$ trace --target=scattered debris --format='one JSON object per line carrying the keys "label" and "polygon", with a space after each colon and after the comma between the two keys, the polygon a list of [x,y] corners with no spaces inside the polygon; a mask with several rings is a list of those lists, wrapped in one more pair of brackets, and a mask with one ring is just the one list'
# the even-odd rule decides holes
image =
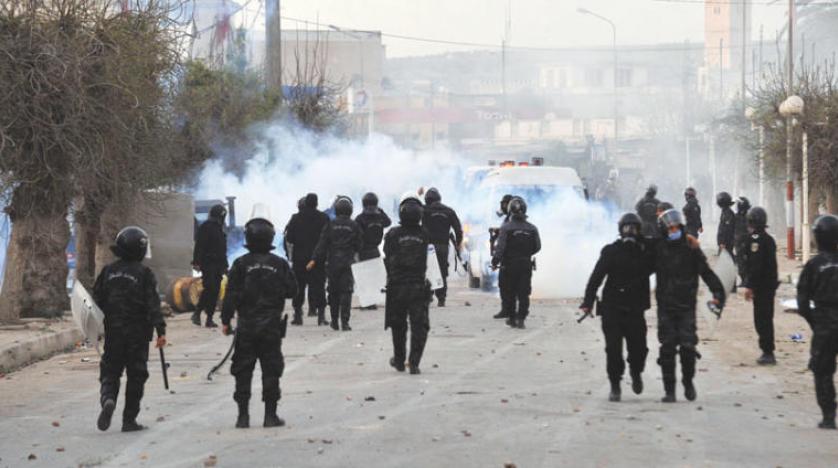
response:
{"label": "scattered debris", "polygon": [[217,462],[217,458],[215,455],[211,455],[206,459],[203,461],[204,467],[212,467],[216,466]]}
{"label": "scattered debris", "polygon": [[365,401],[369,402],[373,402],[377,400],[376,399],[374,396],[367,396],[365,399]]}
{"label": "scattered debris", "polygon": [[53,427],[60,427],[60,422],[58,421],[53,421],[52,424]]}
{"label": "scattered debris", "polygon": [[165,421],[165,417],[163,416],[159,416],[156,420],[156,422],[161,423],[159,422],[163,422]]}
{"label": "scattered debris", "polygon": [[504,464],[504,468],[517,468],[517,465],[513,463],[509,462],[508,462]]}
{"label": "scattered debris", "polygon": [[499,401],[503,404],[505,404],[509,402],[509,400],[507,399],[502,399]]}
{"label": "scattered debris", "polygon": [[81,358],[81,362],[87,363],[85,362],[90,362],[91,360],[90,358],[84,357],[86,358]]}
{"label": "scattered debris", "polygon": [[28,457],[28,460],[32,461],[37,459],[37,457],[34,453],[30,453]]}
{"label": "scattered debris", "polygon": [[464,305],[467,307],[470,307],[471,305],[471,303],[469,301],[465,301]]}
{"label": "scattered debris", "polygon": [[386,418],[386,416],[382,415],[378,416],[378,419],[381,420],[385,420]]}
{"label": "scattered debris", "polygon": [[65,450],[65,448],[63,447],[58,447],[57,449],[56,447],[56,452],[64,452]]}
{"label": "scattered debris", "polygon": [[322,443],[328,445],[330,445],[334,443],[334,441],[330,439],[322,439]]}
{"label": "scattered debris", "polygon": [[472,435],[472,433],[470,431],[466,430],[462,430],[461,433],[466,437],[471,437]]}
{"label": "scattered debris", "polygon": [[187,376],[187,372],[183,371],[185,372],[181,372],[180,377],[182,378],[186,378]]}

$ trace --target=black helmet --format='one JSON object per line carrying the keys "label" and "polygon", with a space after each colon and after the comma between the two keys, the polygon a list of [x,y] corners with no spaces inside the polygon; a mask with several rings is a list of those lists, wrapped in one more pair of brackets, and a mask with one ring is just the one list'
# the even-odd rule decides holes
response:
{"label": "black helmet", "polygon": [[694,187],[687,187],[685,190],[684,194],[687,199],[694,198],[698,195]]}
{"label": "black helmet", "polygon": [[516,196],[511,199],[508,205],[508,212],[512,215],[525,215],[527,211],[527,205],[524,199]]}
{"label": "black helmet", "polygon": [[419,225],[423,215],[423,209],[422,204],[418,197],[412,196],[403,199],[400,204],[399,209],[399,217],[401,225],[406,226],[417,226]]}
{"label": "black helmet", "polygon": [[838,217],[831,214],[826,214],[818,217],[815,221],[813,228],[813,233],[819,250],[831,252],[838,250]]}
{"label": "black helmet", "polygon": [[377,207],[379,201],[377,196],[375,193],[369,192],[364,195],[362,199],[362,205],[364,208],[369,207]]}
{"label": "black helmet", "polygon": [[265,253],[274,249],[273,242],[275,235],[275,228],[271,222],[263,218],[253,218],[245,224],[245,247],[252,252]]}
{"label": "black helmet", "polygon": [[131,261],[140,261],[144,259],[147,253],[149,244],[149,239],[147,233],[141,228],[134,226],[130,226],[122,229],[116,236],[115,243],[111,248],[112,252],[118,257],[124,260]]}
{"label": "black helmet", "polygon": [[438,190],[432,187],[433,188],[429,188],[425,194],[425,204],[429,204],[441,201],[441,196]]}
{"label": "black helmet", "polygon": [[345,196],[338,196],[333,204],[336,215],[351,216],[353,211],[353,202],[349,197]]}
{"label": "black helmet", "polygon": [[728,192],[721,192],[717,194],[716,199],[717,205],[722,208],[731,207],[734,203],[732,197]]}
{"label": "black helmet", "polygon": [[302,211],[304,209],[305,205],[306,198],[304,197],[303,197],[298,200],[298,202],[297,207],[299,211]]}
{"label": "black helmet", "polygon": [[660,215],[659,219],[663,226],[664,226],[668,229],[675,226],[684,226],[683,218],[681,212],[675,209],[668,209]]}
{"label": "black helmet", "polygon": [[661,213],[662,213],[666,211],[674,208],[674,207],[671,203],[667,202],[661,202],[657,205],[656,210]]}
{"label": "black helmet", "polygon": [[634,213],[625,213],[620,219],[618,223],[618,231],[621,237],[637,237],[640,233],[642,221],[638,215]]}
{"label": "black helmet", "polygon": [[755,229],[763,229],[767,227],[767,214],[765,210],[759,206],[755,206],[750,209],[747,214],[747,222],[749,226]]}
{"label": "black helmet", "polygon": [[654,197],[656,196],[658,191],[658,187],[654,184],[650,184],[647,189],[646,194],[649,197]]}
{"label": "black helmet", "polygon": [[308,208],[312,209],[316,209],[318,205],[318,197],[316,193],[308,193],[305,197],[305,206]]}
{"label": "black helmet", "polygon": [[210,218],[218,219],[223,221],[227,214],[227,210],[224,206],[220,204],[215,204],[217,205],[212,206],[209,213]]}
{"label": "black helmet", "polygon": [[740,196],[737,201],[736,206],[737,204],[737,210],[739,213],[746,214],[751,207],[751,205],[749,199],[743,196]]}

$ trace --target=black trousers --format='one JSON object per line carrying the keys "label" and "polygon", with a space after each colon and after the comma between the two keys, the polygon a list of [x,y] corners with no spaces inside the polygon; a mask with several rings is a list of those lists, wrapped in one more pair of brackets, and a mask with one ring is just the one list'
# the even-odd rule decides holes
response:
{"label": "black trousers", "polygon": [[123,336],[110,332],[105,338],[104,351],[100,363],[100,396],[102,404],[107,399],[117,400],[120,387],[120,380],[124,369],[127,376],[125,391],[125,403],[123,413],[123,422],[129,422],[135,420],[140,411],[140,404],[144,391],[144,385],[148,378],[147,364],[149,353],[149,343],[145,336]]}
{"label": "black trousers", "polygon": [[235,378],[235,391],[233,397],[236,402],[247,403],[251,396],[251,385],[254,368],[258,359],[262,374],[262,400],[266,402],[277,402],[281,396],[279,382],[284,370],[284,359],[281,349],[281,339],[279,330],[263,330],[251,331],[238,329],[237,333],[234,353],[232,357],[231,373]]}
{"label": "black trousers", "polygon": [[435,251],[437,256],[443,281],[443,287],[435,291],[436,298],[440,300],[445,300],[447,296],[447,281],[449,265],[448,261],[449,251],[449,243],[443,244],[434,244]]}
{"label": "black trousers", "polygon": [[294,262],[293,269],[298,286],[297,293],[291,302],[295,310],[302,307],[307,296],[309,308],[319,309],[326,307],[326,296],[325,287],[326,277],[324,267],[318,266],[310,271],[306,271],[306,263],[301,262]]}
{"label": "black trousers", "polygon": [[822,332],[814,332],[811,346],[811,355],[809,366],[814,374],[816,396],[818,404],[824,416],[830,418],[834,418],[836,414],[836,394],[834,382],[834,375],[836,371],[836,357],[838,357],[838,330],[827,330]]}
{"label": "black trousers", "polygon": [[759,337],[759,347],[765,353],[773,353],[775,348],[774,329],[773,321],[775,304],[775,289],[753,289],[753,296],[754,325]]}
{"label": "black trousers", "polygon": [[328,269],[328,295],[329,306],[332,320],[335,324],[339,318],[342,323],[348,323],[350,319],[351,303],[352,294],[354,289],[354,280],[352,275],[351,266],[344,268]]}
{"label": "black trousers", "polygon": [[504,279],[501,285],[501,291],[502,309],[508,313],[511,319],[526,319],[529,313],[532,276],[532,262],[528,259],[506,262],[500,270],[503,270]]}
{"label": "black trousers", "polygon": [[631,373],[638,374],[644,372],[646,359],[648,354],[647,339],[647,326],[643,310],[634,310],[623,308],[600,305],[602,321],[602,330],[605,338],[606,364],[607,373],[610,381],[619,383],[625,371],[625,362],[623,356],[623,342],[625,341],[628,356],[627,357]]}
{"label": "black trousers", "polygon": [[676,354],[680,355],[683,381],[692,381],[695,375],[697,335],[696,330],[696,316],[695,309],[669,308],[664,305],[659,305],[658,314],[658,337],[660,345],[658,363],[661,367],[663,383],[667,391],[674,391],[676,379]]}
{"label": "black trousers", "polygon": [[220,289],[224,272],[224,268],[219,266],[209,265],[202,265],[201,269],[202,277],[202,283],[203,289],[196,307],[198,313],[205,311],[208,319],[211,319],[216,309],[220,292]]}
{"label": "black trousers", "polygon": [[408,360],[411,367],[418,367],[424,351],[430,327],[428,301],[424,298],[418,298],[403,300],[396,299],[394,300],[388,299],[389,326],[391,327],[395,361],[399,363],[405,363],[408,325],[409,320],[410,340],[410,352]]}

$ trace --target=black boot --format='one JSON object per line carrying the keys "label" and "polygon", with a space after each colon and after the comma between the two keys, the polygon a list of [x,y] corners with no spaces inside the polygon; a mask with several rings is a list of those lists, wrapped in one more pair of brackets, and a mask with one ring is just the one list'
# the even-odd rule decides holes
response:
{"label": "black boot", "polygon": [[522,319],[517,319],[516,324],[517,328],[521,329],[525,329],[526,328],[525,323],[525,319],[521,318]]}
{"label": "black boot", "polygon": [[511,315],[509,315],[505,323],[506,323],[506,325],[512,328],[516,328],[517,326],[517,322],[515,317]]}
{"label": "black boot", "polygon": [[316,310],[313,306],[309,305],[307,317],[317,317],[317,315],[318,315]]}
{"label": "black boot", "polygon": [[238,428],[249,428],[249,402],[238,402],[238,415],[235,427]]}
{"label": "black boot", "polygon": [[394,357],[391,357],[390,362],[389,360],[390,365],[394,368],[399,372],[405,372],[406,368],[405,370],[404,360],[398,360]]}
{"label": "black boot", "polygon": [[277,408],[277,401],[265,401],[265,414],[264,418],[263,427],[281,427],[285,425],[285,421],[277,416],[276,412]]}
{"label": "black boot", "polygon": [[412,365],[411,363],[410,368],[410,372],[408,372],[412,375],[417,375],[421,374],[420,367],[419,369],[418,365]]}
{"label": "black boot", "polygon": [[201,313],[200,311],[196,311],[191,315],[191,320],[194,325],[199,326],[201,325]]}
{"label": "black boot", "polygon": [[665,395],[661,401],[665,403],[672,403],[676,402],[675,387],[675,379],[665,379],[663,383],[664,385]]}
{"label": "black boot", "polygon": [[211,316],[208,316],[208,317],[205,324],[206,328],[218,328],[218,325],[213,321]]}
{"label": "black boot", "polygon": [[835,414],[833,413],[831,414],[823,414],[823,420],[817,425],[821,429],[827,429],[836,430],[836,423]]}
{"label": "black boot", "polygon": [[123,421],[122,432],[135,432],[144,430],[147,427],[137,423],[134,419],[129,421]]}
{"label": "black boot", "polygon": [[291,322],[292,325],[296,325],[299,326],[303,325],[303,312],[301,307],[295,307],[294,310],[294,314],[293,319]]}
{"label": "black boot", "polygon": [[621,399],[621,395],[620,380],[613,381],[613,379],[610,383],[611,390],[610,388],[609,401],[612,402],[619,402]]}
{"label": "black boot", "polygon": [[506,311],[502,309],[501,311],[493,316],[494,319],[505,319],[509,317],[509,313]]}
{"label": "black boot", "polygon": [[108,398],[102,404],[102,408],[99,416],[97,422],[97,426],[100,431],[106,431],[110,427],[111,423],[111,419],[116,406],[115,400]]}
{"label": "black boot", "polygon": [[352,329],[350,326],[348,321],[342,321],[341,326],[342,331],[351,331]]}
{"label": "black boot", "polygon": [[641,373],[637,372],[631,372],[632,385],[632,389],[634,393],[638,395],[642,393],[644,388]]}
{"label": "black boot", "polygon": [[684,392],[685,398],[689,401],[694,401],[697,397],[697,393],[694,385],[692,379],[682,381],[684,388]]}
{"label": "black boot", "polygon": [[438,298],[438,302],[437,303],[438,307],[445,307],[445,298]]}
{"label": "black boot", "polygon": [[768,353],[763,353],[763,355],[758,358],[756,362],[760,365],[776,365],[776,359],[772,351]]}

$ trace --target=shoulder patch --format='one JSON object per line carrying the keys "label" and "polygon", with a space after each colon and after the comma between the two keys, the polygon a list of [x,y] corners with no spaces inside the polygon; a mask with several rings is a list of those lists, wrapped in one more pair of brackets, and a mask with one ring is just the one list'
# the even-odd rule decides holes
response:
{"label": "shoulder patch", "polygon": [[755,253],[759,251],[759,243],[757,242],[752,242],[751,245],[751,252],[754,253]]}

